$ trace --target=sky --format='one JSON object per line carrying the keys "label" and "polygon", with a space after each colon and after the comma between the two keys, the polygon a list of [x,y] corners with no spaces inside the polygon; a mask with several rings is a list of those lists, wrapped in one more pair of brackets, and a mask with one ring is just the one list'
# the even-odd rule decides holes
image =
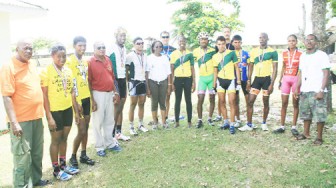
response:
{"label": "sky", "polygon": [[[52,0],[31,0],[30,2],[43,6],[49,10],[46,15],[40,17],[15,20],[11,22],[11,39],[14,43],[19,39],[25,37],[44,37],[58,41],[67,46],[71,46],[73,36],[82,35],[86,37],[89,45],[97,41],[103,41],[106,43],[110,43],[114,42],[114,32],[118,26],[122,26],[128,30],[128,35],[132,38],[139,36],[143,38],[152,37],[159,38],[160,32],[165,30],[171,31],[175,28],[171,23],[171,17],[173,13],[180,5],[176,4],[167,4],[167,0],[118,0],[113,1],[97,0],[73,0],[69,1],[61,0],[56,1]],[[244,30],[238,32],[234,31],[233,34],[240,34],[243,38],[243,44],[258,44],[258,40],[260,32],[265,32],[269,34],[269,44],[285,44],[287,35],[298,32],[298,27],[302,25],[302,4],[305,3],[307,12],[307,33],[311,32],[310,16],[311,0],[240,0],[241,9],[240,16],[241,21],[245,24]],[[22,28],[26,28],[23,33]]]}

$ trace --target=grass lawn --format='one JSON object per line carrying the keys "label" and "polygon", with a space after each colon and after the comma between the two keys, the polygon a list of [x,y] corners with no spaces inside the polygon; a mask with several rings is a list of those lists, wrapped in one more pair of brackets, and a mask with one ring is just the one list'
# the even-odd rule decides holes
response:
{"label": "grass lawn", "polygon": [[[212,127],[205,125],[203,129],[187,128],[186,120],[181,121],[181,127],[166,130],[162,129],[141,134],[128,142],[122,142],[123,151],[119,153],[108,152],[107,157],[103,158],[96,156],[93,144],[92,127],[90,131],[88,154],[97,161],[95,166],[80,165],[81,173],[67,182],[59,182],[51,176],[52,171],[49,154],[50,135],[45,127],[44,159],[43,164],[44,178],[53,180],[51,187],[336,187],[336,140],[335,133],[331,128],[336,122],[336,114],[329,116],[324,135],[324,145],[314,147],[312,143],[316,135],[316,125],[311,128],[312,139],[297,141],[292,137],[288,129],[283,135],[275,135],[270,132],[262,132],[259,128],[251,132],[238,132],[234,135],[230,135],[228,131],[220,131],[217,126]],[[0,149],[1,153],[0,162],[0,187],[10,187],[12,180],[12,156],[10,152],[10,145],[9,134],[0,136]],[[279,90],[276,89],[275,93],[271,95],[271,106],[268,124],[271,130],[279,125],[281,100]],[[255,105],[254,117],[253,122],[260,126],[262,110],[261,97],[259,96]],[[67,157],[71,157],[72,142],[77,130],[75,125],[72,130],[68,139],[68,148]],[[150,100],[146,101],[146,124],[151,120],[150,111]],[[196,122],[196,110],[197,96],[193,93],[193,121]],[[290,125],[292,114],[291,104],[289,105],[287,125]],[[124,118],[123,133],[128,134],[128,121]],[[246,123],[245,110],[243,110],[241,119]],[[303,130],[301,121],[299,121],[299,132]],[[206,120],[207,111],[205,107],[203,119]],[[241,102],[241,109],[245,109],[245,104]],[[128,102],[124,112],[128,112]],[[185,115],[185,108],[183,107],[181,112]],[[169,113],[173,114],[172,106]]]}

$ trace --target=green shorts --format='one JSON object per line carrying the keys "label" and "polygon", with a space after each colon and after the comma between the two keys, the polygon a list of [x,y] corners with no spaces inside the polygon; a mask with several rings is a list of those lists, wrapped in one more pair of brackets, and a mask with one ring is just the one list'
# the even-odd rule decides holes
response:
{"label": "green shorts", "polygon": [[325,122],[327,119],[327,94],[325,91],[323,99],[319,100],[316,100],[315,97],[316,93],[314,92],[302,92],[300,96],[299,111],[300,109],[300,118],[303,120],[312,120],[316,122]]}
{"label": "green shorts", "polygon": [[212,74],[208,76],[201,76],[199,77],[198,86],[198,94],[205,94],[207,89],[209,92],[209,94],[215,94],[215,91],[213,89],[213,81],[214,75]]}

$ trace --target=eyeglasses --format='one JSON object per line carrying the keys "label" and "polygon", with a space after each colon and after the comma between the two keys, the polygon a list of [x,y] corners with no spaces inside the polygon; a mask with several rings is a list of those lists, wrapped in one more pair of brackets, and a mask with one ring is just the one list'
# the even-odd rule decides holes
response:
{"label": "eyeglasses", "polygon": [[162,48],[161,44],[160,46],[156,46],[155,48]]}
{"label": "eyeglasses", "polygon": [[145,43],[143,42],[137,42],[136,45],[143,45]]}
{"label": "eyeglasses", "polygon": [[97,47],[97,50],[105,50],[107,48],[104,46],[101,46]]}
{"label": "eyeglasses", "polygon": [[168,39],[170,37],[168,36],[160,36],[164,39]]}
{"label": "eyeglasses", "polygon": [[304,41],[308,43],[309,42],[310,43],[315,42],[315,39],[305,39]]}

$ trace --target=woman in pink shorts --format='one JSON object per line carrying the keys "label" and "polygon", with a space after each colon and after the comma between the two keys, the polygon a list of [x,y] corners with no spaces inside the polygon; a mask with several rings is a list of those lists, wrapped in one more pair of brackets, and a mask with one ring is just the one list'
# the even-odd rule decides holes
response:
{"label": "woman in pink shorts", "polygon": [[[302,52],[300,52],[296,46],[297,44],[297,37],[293,34],[288,36],[287,41],[288,39],[288,49],[283,52],[283,64],[280,76],[279,89],[281,89],[282,97],[281,120],[279,128],[273,131],[273,133],[277,134],[285,132],[285,122],[287,109],[289,98],[290,92],[294,93],[298,79],[297,75],[299,68],[299,62]],[[298,117],[299,110],[298,101],[292,98],[294,110],[293,115],[293,121],[291,131],[294,136],[298,135],[297,127],[296,125]]]}

